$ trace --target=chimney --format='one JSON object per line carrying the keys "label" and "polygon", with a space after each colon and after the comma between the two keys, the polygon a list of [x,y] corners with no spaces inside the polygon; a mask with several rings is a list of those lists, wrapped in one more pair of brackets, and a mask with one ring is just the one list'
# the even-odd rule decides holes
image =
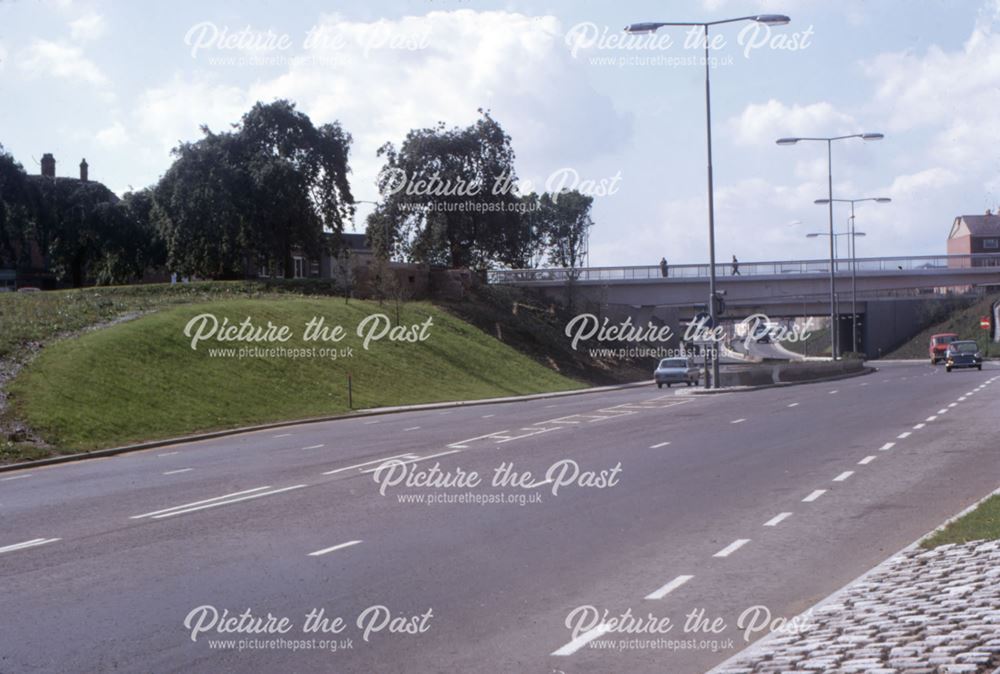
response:
{"label": "chimney", "polygon": [[51,153],[45,153],[41,160],[41,175],[45,177],[55,178],[55,173],[56,161]]}
{"label": "chimney", "polygon": [[84,157],[80,164],[80,179],[83,183],[88,181],[88,165]]}

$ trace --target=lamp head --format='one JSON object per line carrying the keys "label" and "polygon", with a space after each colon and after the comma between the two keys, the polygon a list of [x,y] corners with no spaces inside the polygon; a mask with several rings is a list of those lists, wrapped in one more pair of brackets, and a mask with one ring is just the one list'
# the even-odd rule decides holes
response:
{"label": "lamp head", "polygon": [[790,19],[787,15],[773,14],[764,14],[751,17],[754,21],[765,24],[769,26],[784,25],[790,23]]}
{"label": "lamp head", "polygon": [[793,145],[797,143],[800,139],[795,137],[787,137],[785,138],[781,138],[777,139],[776,144],[781,145]]}

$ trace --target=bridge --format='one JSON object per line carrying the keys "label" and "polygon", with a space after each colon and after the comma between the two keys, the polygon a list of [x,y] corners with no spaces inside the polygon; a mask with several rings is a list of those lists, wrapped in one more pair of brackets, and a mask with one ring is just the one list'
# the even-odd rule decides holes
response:
{"label": "bridge", "polygon": [[[986,254],[856,258],[854,274],[858,300],[857,315],[878,314],[861,323],[861,344],[875,351],[890,348],[900,331],[920,318],[920,302],[952,298],[1000,286],[1000,253]],[[619,306],[635,319],[645,321],[655,317],[670,323],[688,320],[706,307],[709,290],[709,264],[668,265],[666,276],[658,265],[609,267],[493,270],[488,273],[488,283],[536,288],[547,297],[564,302],[571,293],[575,301],[608,307]],[[725,293],[726,317],[738,319],[758,312],[773,317],[830,316],[830,259],[740,262],[736,271],[730,263],[716,263],[716,288]],[[835,288],[841,332],[846,330],[842,344],[850,344],[850,319],[852,299],[852,263],[847,258],[835,261]]]}

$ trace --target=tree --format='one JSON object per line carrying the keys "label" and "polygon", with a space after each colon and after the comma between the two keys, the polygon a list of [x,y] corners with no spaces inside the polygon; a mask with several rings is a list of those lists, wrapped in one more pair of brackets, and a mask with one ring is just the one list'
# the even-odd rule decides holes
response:
{"label": "tree", "polygon": [[29,187],[23,167],[0,145],[0,267],[9,266],[19,267],[28,252],[28,223],[33,205]]}
{"label": "tree", "polygon": [[148,188],[139,191],[126,193],[118,204],[104,207],[101,219],[103,244],[102,253],[92,272],[94,280],[99,284],[118,284],[131,282],[142,278],[146,270],[161,268],[166,264],[166,247],[151,219],[153,204],[152,191]]}
{"label": "tree", "polygon": [[565,190],[557,194],[543,194],[539,201],[540,221],[540,237],[547,252],[549,263],[564,268],[575,269],[582,266],[588,243],[588,230],[594,224],[589,214],[593,203],[593,197],[574,191]]}
{"label": "tree", "polygon": [[348,181],[348,157],[351,138],[335,123],[315,127],[308,117],[285,100],[268,104],[257,103],[229,132],[213,133],[203,126],[204,138],[193,143],[183,143],[174,149],[175,161],[156,188],[152,217],[165,237],[170,267],[182,273],[221,278],[235,278],[255,275],[258,265],[277,263],[288,278],[294,275],[292,251],[298,249],[313,257],[327,251],[330,238],[336,243],[354,209]]}
{"label": "tree", "polygon": [[480,120],[468,127],[447,129],[443,122],[434,127],[410,131],[399,150],[388,142],[377,153],[386,160],[377,182],[383,200],[367,222],[368,239],[385,255],[391,248],[398,249],[414,261],[458,267],[485,268],[491,262],[516,265],[523,262],[525,232],[519,214],[513,151],[510,138],[488,112],[480,111]]}

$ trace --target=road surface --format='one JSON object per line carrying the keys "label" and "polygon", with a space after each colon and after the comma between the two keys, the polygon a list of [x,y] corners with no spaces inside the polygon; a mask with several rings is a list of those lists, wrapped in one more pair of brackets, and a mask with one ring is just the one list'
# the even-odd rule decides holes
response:
{"label": "road surface", "polygon": [[[752,607],[765,607],[771,619],[790,618],[997,487],[1000,368],[948,373],[923,363],[882,365],[879,373],[835,382],[708,396],[679,395],[655,386],[527,402],[420,411],[296,426],[0,475],[0,671],[705,672],[766,632],[764,608],[758,608],[751,631],[737,620]],[[424,475],[435,465],[457,485],[427,487],[390,484],[398,475]],[[376,479],[371,470],[390,457],[406,463]],[[499,468],[521,483],[494,486],[490,482]]]}

